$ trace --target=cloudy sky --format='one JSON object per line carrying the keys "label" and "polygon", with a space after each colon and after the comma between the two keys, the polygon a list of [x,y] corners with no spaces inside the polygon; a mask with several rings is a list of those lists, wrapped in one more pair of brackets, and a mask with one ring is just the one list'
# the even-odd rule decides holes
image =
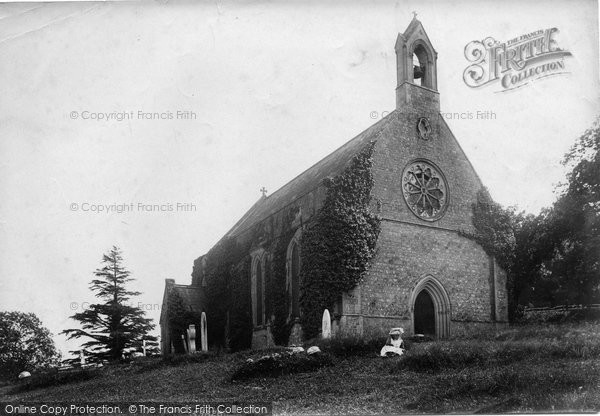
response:
{"label": "cloudy sky", "polygon": [[[565,175],[558,161],[576,139],[592,123],[599,109],[598,78],[598,10],[596,1],[435,1],[388,2],[210,2],[0,4],[0,303],[0,310],[34,311],[54,334],[74,324],[67,317],[95,299],[87,287],[103,255],[113,244],[123,248],[126,264],[137,279],[133,287],[145,293],[138,299],[158,323],[165,277],[189,284],[193,260],[208,250],[260,196],[259,188],[276,189],[394,109],[396,84],[394,43],[398,32],[404,31],[416,11],[438,53],[438,85],[443,113],[476,114],[477,110],[494,112],[495,120],[446,119],[482,179],[497,201],[536,213],[554,200],[553,188]],[[501,93],[497,84],[473,90],[463,83],[464,49],[469,42],[490,37],[502,42],[537,30],[558,27],[557,43],[573,55],[564,59],[567,74],[545,78],[513,91]],[[64,352],[79,345],[56,335],[57,346]],[[128,212],[114,212],[118,204],[134,205]],[[147,205],[162,205],[166,211],[141,210]],[[160,113],[165,119],[147,119],[145,113]],[[95,212],[102,206],[113,206],[112,212]]]}

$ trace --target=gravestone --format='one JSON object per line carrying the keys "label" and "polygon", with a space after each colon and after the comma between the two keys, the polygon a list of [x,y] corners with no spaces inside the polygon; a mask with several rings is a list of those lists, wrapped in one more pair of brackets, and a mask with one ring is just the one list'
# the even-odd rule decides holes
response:
{"label": "gravestone", "polygon": [[301,324],[299,322],[295,322],[292,326],[291,330],[290,331],[290,335],[288,341],[288,345],[291,346],[297,346],[302,345],[303,341],[303,333]]}
{"label": "gravestone", "polygon": [[325,309],[323,313],[322,322],[322,329],[321,333],[323,339],[329,339],[331,336],[331,318],[328,309]]}
{"label": "gravestone", "polygon": [[85,353],[84,355],[84,350],[82,350],[84,349],[80,350],[80,363],[82,366],[86,364]]}
{"label": "gravestone", "polygon": [[339,333],[340,327],[339,323],[339,319],[335,319],[337,320],[333,320],[332,325],[331,332],[332,330],[332,336],[334,336]]}
{"label": "gravestone", "polygon": [[188,329],[187,330],[189,347],[188,345],[188,353],[193,355],[196,351],[196,331],[195,326],[194,324],[190,324]]}
{"label": "gravestone", "polygon": [[201,317],[201,347],[202,351],[208,351],[207,334],[207,323],[206,316],[205,312],[202,312]]}
{"label": "gravestone", "polygon": [[143,356],[146,357],[147,355],[146,342],[145,338],[142,342]]}
{"label": "gravestone", "polygon": [[185,353],[188,353],[188,346],[186,341],[185,336],[183,333],[181,336],[183,346],[184,346]]}

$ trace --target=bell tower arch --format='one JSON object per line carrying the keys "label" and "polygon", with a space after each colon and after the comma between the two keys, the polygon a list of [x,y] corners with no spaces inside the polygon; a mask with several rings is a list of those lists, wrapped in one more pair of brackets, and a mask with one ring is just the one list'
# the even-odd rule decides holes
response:
{"label": "bell tower arch", "polygon": [[395,48],[397,60],[397,77],[396,100],[398,109],[406,110],[406,106],[411,104],[415,97],[423,96],[427,99],[432,101],[433,110],[439,112],[439,94],[437,88],[437,54],[422,25],[415,15],[404,33],[399,33],[396,41]]}

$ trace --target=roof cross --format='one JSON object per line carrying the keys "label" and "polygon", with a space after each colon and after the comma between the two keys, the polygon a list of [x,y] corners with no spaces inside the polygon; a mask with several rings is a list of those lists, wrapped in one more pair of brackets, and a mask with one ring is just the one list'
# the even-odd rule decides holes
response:
{"label": "roof cross", "polygon": [[263,197],[266,197],[267,191],[267,190],[264,186],[260,189],[260,193],[261,192]]}

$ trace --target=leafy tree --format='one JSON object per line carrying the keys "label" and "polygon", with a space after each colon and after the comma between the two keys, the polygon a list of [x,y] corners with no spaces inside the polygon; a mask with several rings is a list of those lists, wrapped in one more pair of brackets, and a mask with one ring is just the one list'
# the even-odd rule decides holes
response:
{"label": "leafy tree", "polygon": [[600,118],[598,118],[592,127],[583,134],[564,158],[563,164],[571,169],[567,176],[567,182],[563,187],[562,192],[550,211],[547,220],[550,239],[553,243],[552,256],[541,265],[548,275],[553,278],[555,295],[554,303],[591,303],[600,300],[600,137]]}
{"label": "leafy tree", "polygon": [[551,251],[551,243],[547,236],[547,229],[546,218],[548,209],[538,215],[520,213],[515,220],[515,237],[516,243],[514,260],[511,270],[511,301],[514,306],[519,305],[526,305],[532,302],[534,298],[543,292],[535,288],[540,289],[539,282],[542,277],[540,265]]}
{"label": "leafy tree", "polygon": [[51,333],[44,327],[38,317],[34,313],[12,312],[0,312],[0,380],[14,379],[22,371],[32,371],[58,364],[60,356],[56,349]]}
{"label": "leafy tree", "polygon": [[69,339],[84,337],[89,339],[82,346],[93,361],[108,359],[115,360],[120,358],[124,349],[141,345],[141,339],[156,326],[151,323],[151,319],[145,318],[145,313],[141,308],[128,305],[129,299],[141,293],[132,291],[126,289],[126,284],[134,280],[130,275],[131,274],[123,265],[122,251],[115,246],[104,256],[102,262],[103,266],[95,271],[96,278],[91,281],[90,288],[103,303],[91,304],[87,310],[75,314],[71,318],[81,323],[82,329],[67,329],[61,332],[67,335]]}
{"label": "leafy tree", "polygon": [[600,119],[597,119],[593,126],[584,133],[565,156],[562,162],[569,170],[566,183],[559,189],[559,196],[550,209],[543,210],[539,215],[523,217],[517,228],[517,246],[515,262],[513,267],[517,286],[519,303],[524,304],[532,303],[537,306],[567,304],[585,304],[600,301]]}

